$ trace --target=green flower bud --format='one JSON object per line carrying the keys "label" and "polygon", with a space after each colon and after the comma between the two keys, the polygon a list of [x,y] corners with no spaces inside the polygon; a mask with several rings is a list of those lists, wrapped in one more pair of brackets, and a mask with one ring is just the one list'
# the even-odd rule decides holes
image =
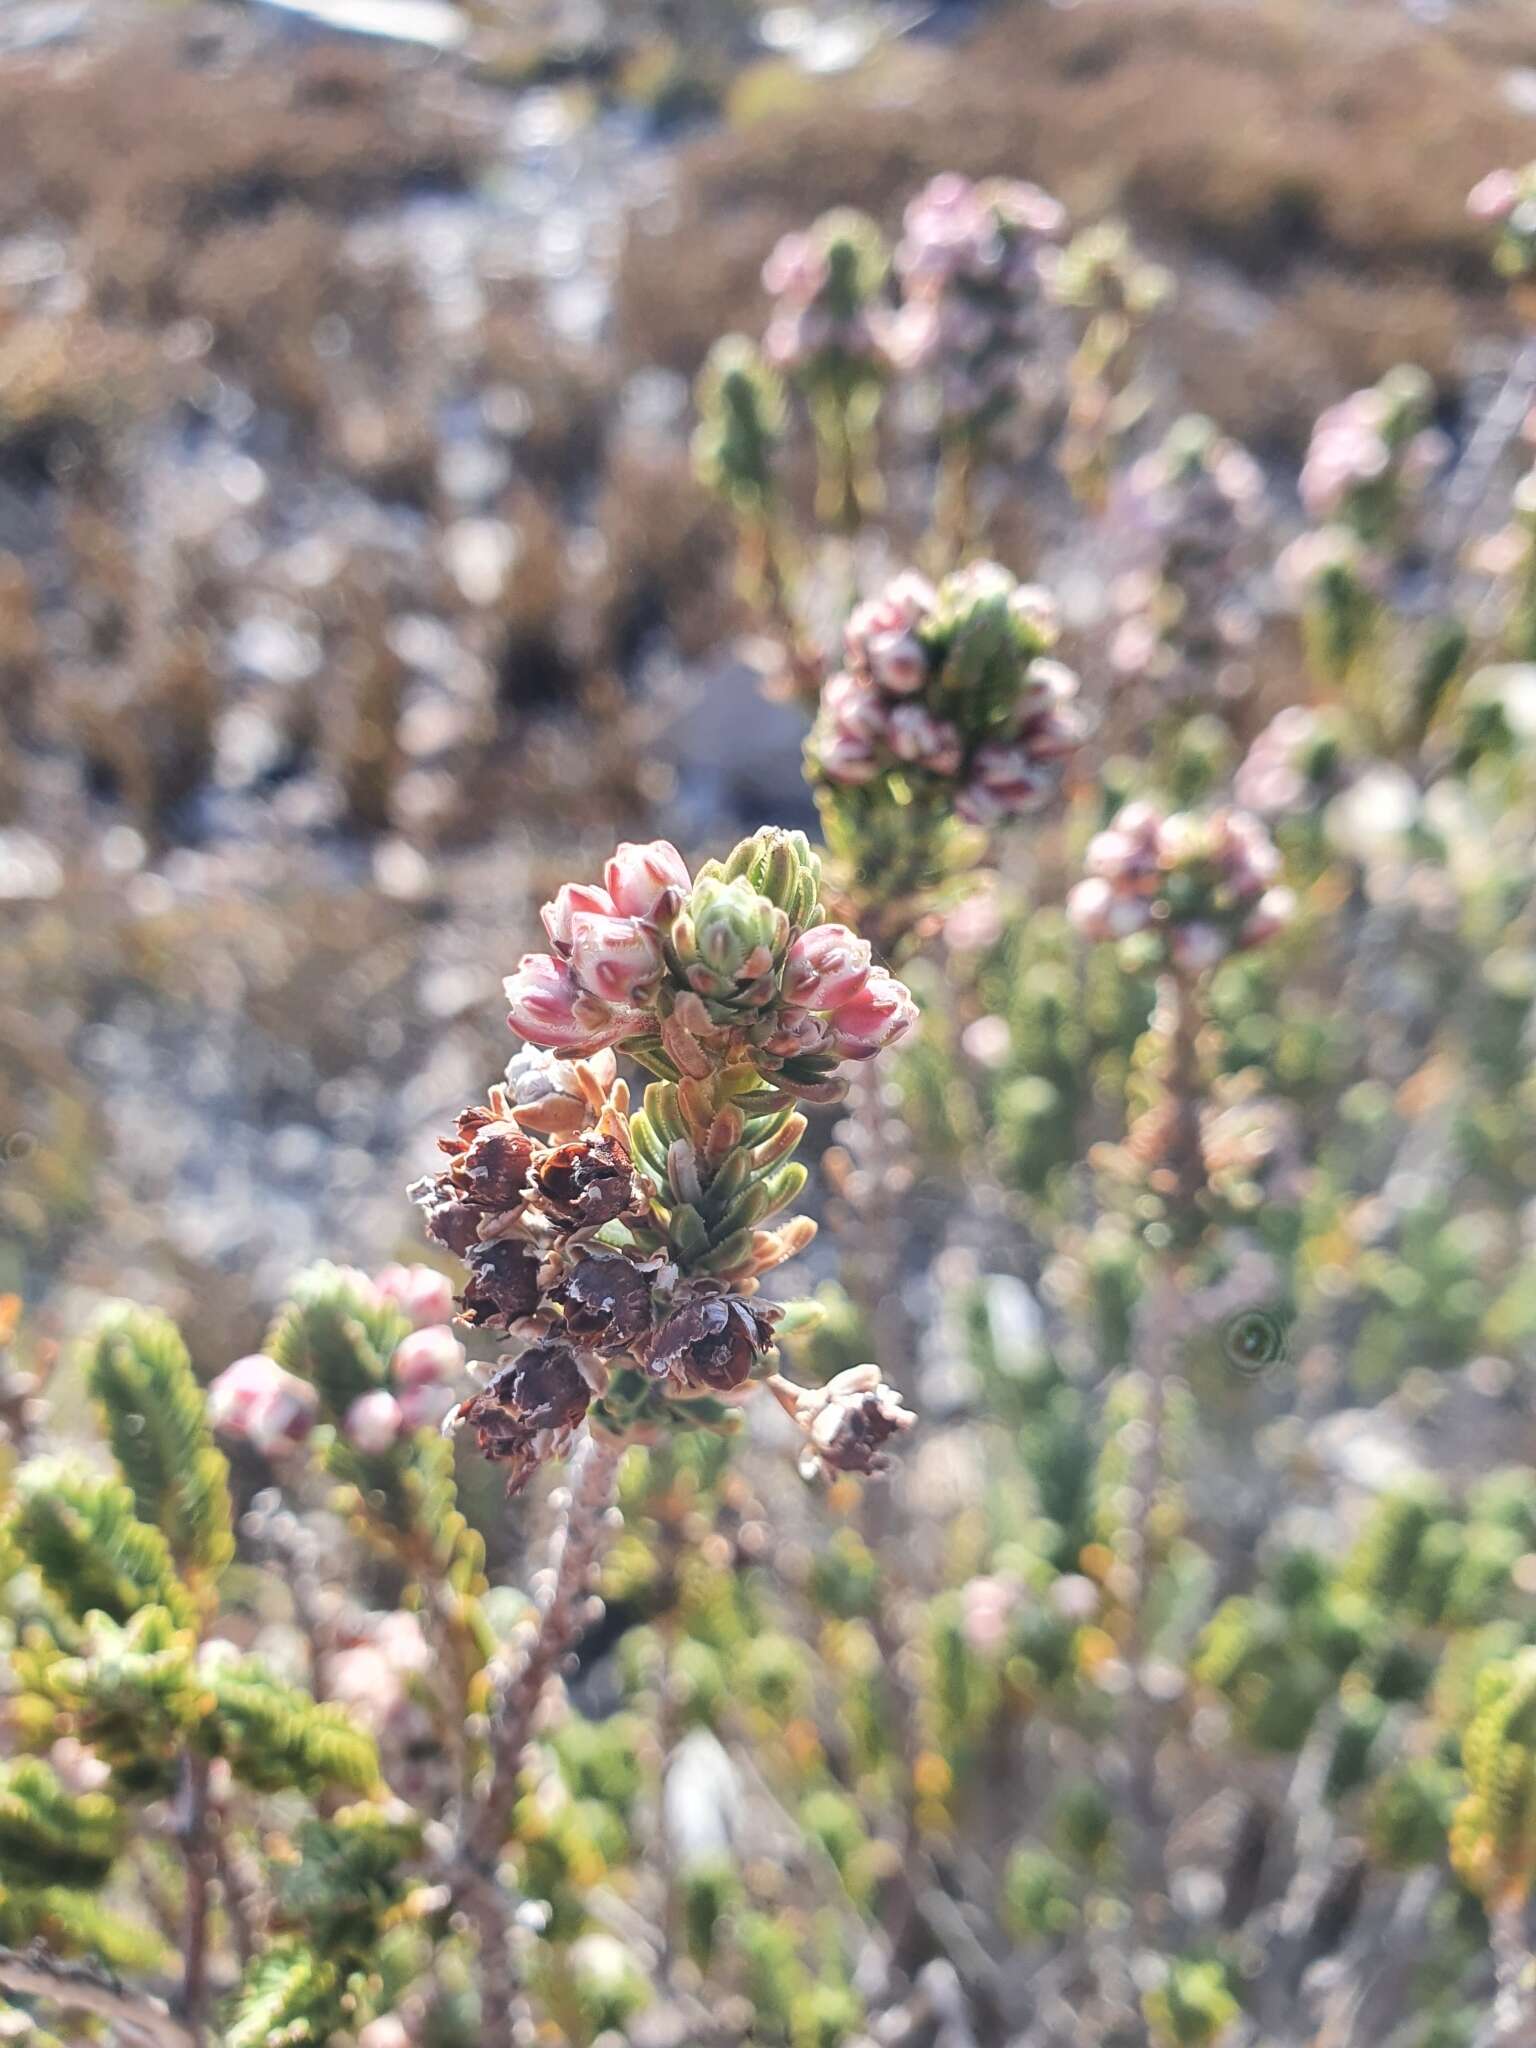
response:
{"label": "green flower bud", "polygon": [[696,884],[672,930],[672,943],[687,985],[707,1000],[758,1008],[772,1000],[776,992],[775,970],[789,944],[791,929],[787,913],[756,890],[744,875],[728,880],[705,875]]}

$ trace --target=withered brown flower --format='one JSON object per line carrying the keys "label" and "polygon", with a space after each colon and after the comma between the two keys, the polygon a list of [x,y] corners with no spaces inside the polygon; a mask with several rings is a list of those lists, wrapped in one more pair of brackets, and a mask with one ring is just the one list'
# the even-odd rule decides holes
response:
{"label": "withered brown flower", "polygon": [[408,1189],[409,1198],[422,1209],[424,1228],[428,1236],[459,1257],[466,1257],[478,1243],[480,1222],[486,1212],[476,1204],[466,1199],[455,1183],[450,1172],[421,1178]]}
{"label": "withered brown flower", "polygon": [[476,1130],[450,1170],[452,1178],[469,1199],[490,1211],[501,1212],[515,1207],[527,1192],[533,1149],[531,1140],[513,1124],[499,1120],[486,1122]]}
{"label": "withered brown flower", "polygon": [[478,1449],[489,1459],[509,1465],[508,1490],[516,1492],[546,1457],[564,1454],[571,1432],[583,1421],[592,1395],[571,1347],[554,1342],[537,1344],[500,1368],[482,1392],[460,1406],[459,1418],[475,1432]]}
{"label": "withered brown flower", "polygon": [[672,1377],[687,1386],[721,1392],[735,1390],[747,1380],[754,1364],[772,1343],[773,1318],[766,1309],[735,1296],[708,1296],[692,1301],[672,1314],[659,1330],[648,1368],[657,1377]]}
{"label": "withered brown flower", "polygon": [[503,1239],[476,1245],[469,1255],[469,1275],[460,1302],[466,1320],[477,1327],[506,1328],[510,1322],[533,1313],[539,1302],[539,1258],[527,1243],[516,1239]]}
{"label": "withered brown flower", "polygon": [[651,1287],[648,1275],[622,1254],[594,1254],[581,1258],[565,1281],[551,1296],[563,1308],[566,1328],[572,1336],[599,1349],[620,1349],[633,1344],[649,1332],[652,1324]]}
{"label": "withered brown flower", "polygon": [[578,1227],[596,1227],[636,1211],[643,1199],[627,1154],[615,1140],[605,1137],[582,1137],[558,1146],[535,1165],[534,1180],[539,1198],[553,1214]]}
{"label": "withered brown flower", "polygon": [[893,1437],[911,1428],[916,1420],[896,1390],[883,1381],[876,1365],[866,1364],[844,1370],[821,1388],[799,1390],[796,1413],[807,1439],[800,1466],[808,1478],[818,1472],[872,1474],[885,1470],[890,1463],[883,1448]]}

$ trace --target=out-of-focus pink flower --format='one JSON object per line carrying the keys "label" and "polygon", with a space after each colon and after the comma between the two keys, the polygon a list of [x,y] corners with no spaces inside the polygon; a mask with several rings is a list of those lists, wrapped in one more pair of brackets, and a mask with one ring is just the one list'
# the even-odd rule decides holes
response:
{"label": "out-of-focus pink flower", "polygon": [[570,967],[578,983],[602,1002],[625,1006],[640,1006],[653,991],[662,967],[661,949],[654,932],[632,917],[579,912],[571,920]]}
{"label": "out-of-focus pink flower", "polygon": [[235,1361],[213,1380],[207,1389],[207,1411],[212,1427],[245,1441],[265,1454],[304,1441],[314,1424],[318,1401],[313,1386],[289,1373],[264,1354],[253,1354]]}
{"label": "out-of-focus pink flower", "polygon": [[765,291],[774,298],[784,297],[806,303],[813,299],[826,282],[827,269],[825,256],[809,235],[802,232],[793,232],[782,236],[762,266],[762,283]]}
{"label": "out-of-focus pink flower", "polygon": [[858,785],[872,780],[879,773],[879,763],[869,741],[844,732],[834,732],[822,746],[817,757],[820,768],[830,781],[846,785]]}
{"label": "out-of-focus pink flower", "polygon": [[909,990],[881,967],[872,968],[858,995],[832,1012],[828,1022],[839,1057],[857,1060],[867,1059],[899,1040],[917,1022],[918,1010]]}
{"label": "out-of-focus pink flower", "polygon": [[1015,1582],[997,1576],[977,1575],[962,1587],[962,1631],[967,1645],[975,1655],[986,1658],[995,1657],[1006,1645],[1013,1616],[1018,1604],[1019,1588]]}
{"label": "out-of-focus pink flower", "polygon": [[449,1326],[441,1324],[417,1329],[397,1346],[390,1363],[391,1379],[398,1390],[453,1381],[463,1373],[465,1361],[464,1349]]}
{"label": "out-of-focus pink flower", "polygon": [[460,1396],[456,1388],[438,1383],[423,1383],[404,1389],[398,1397],[402,1430],[439,1429],[448,1413],[458,1404]]}
{"label": "out-of-focus pink flower", "polygon": [[780,988],[785,1001],[797,1008],[815,1011],[835,1010],[863,992],[871,972],[871,950],[868,943],[840,924],[823,924],[807,931],[794,941],[787,956]]}
{"label": "out-of-focus pink flower", "polygon": [[343,1433],[352,1446],[365,1456],[381,1456],[388,1452],[398,1440],[405,1425],[399,1402],[393,1394],[381,1388],[361,1396],[350,1405],[343,1420]]}
{"label": "out-of-focus pink flower", "polygon": [[1035,807],[1051,793],[1052,779],[1032,749],[1019,742],[992,742],[979,749],[973,760],[970,779],[956,797],[956,811],[971,823],[986,826]]}
{"label": "out-of-focus pink flower", "polygon": [[963,756],[961,734],[952,722],[936,717],[923,705],[903,702],[892,709],[887,722],[888,737],[893,752],[902,760],[925,767],[939,775],[953,775],[959,770]]}
{"label": "out-of-focus pink flower", "polygon": [[378,1294],[402,1309],[418,1330],[448,1322],[454,1313],[454,1287],[447,1276],[426,1265],[390,1264],[373,1277]]}
{"label": "out-of-focus pink flower", "polygon": [[621,842],[607,863],[605,877],[607,891],[615,911],[622,916],[650,923],[674,910],[692,883],[686,862],[673,844],[663,839],[645,843]]}
{"label": "out-of-focus pink flower", "polygon": [[1473,186],[1467,197],[1467,213],[1475,220],[1494,223],[1507,219],[1519,201],[1521,184],[1516,173],[1509,168],[1500,168],[1489,172]]}

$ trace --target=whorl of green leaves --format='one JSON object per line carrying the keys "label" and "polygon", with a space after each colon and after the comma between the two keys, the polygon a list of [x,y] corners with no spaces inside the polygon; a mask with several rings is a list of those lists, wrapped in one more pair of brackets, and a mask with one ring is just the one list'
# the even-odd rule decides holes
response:
{"label": "whorl of green leaves", "polygon": [[1218,1963],[1178,1959],[1172,1962],[1162,1983],[1144,1995],[1143,2010],[1155,2048],[1215,2048],[1240,2016],[1240,2008],[1228,1987],[1226,1974]]}
{"label": "whorl of green leaves", "polygon": [[[89,1957],[117,1972],[162,1970],[169,1960],[165,1942],[154,1932],[106,1905],[99,1893],[56,1885],[35,1887],[7,1880],[0,1882],[0,1945],[18,1950],[37,1940],[55,1955]],[[29,2048],[46,2048],[53,2036],[23,2031],[18,2038]],[[13,2010],[0,1999],[0,2017]],[[10,2039],[0,2025],[0,2039]]]}
{"label": "whorl of green leaves", "polygon": [[100,1409],[113,1452],[133,1494],[139,1519],[161,1529],[180,1568],[215,1578],[234,1555],[226,1461],[215,1446],[207,1424],[204,1399],[180,1335],[168,1317],[119,1302],[104,1309],[85,1345],[86,1381]]}
{"label": "whorl of green leaves", "polygon": [[297,1862],[277,1866],[274,1876],[278,1908],[284,1921],[297,1928],[327,1957],[366,1960],[398,1908],[409,1881],[409,1865],[421,1852],[421,1821],[406,1809],[362,1804],[345,1808],[331,1818],[305,1820],[296,1831]]}
{"label": "whorl of green leaves", "polygon": [[66,1790],[48,1764],[37,1758],[18,1758],[0,1765],[0,1866],[7,1882],[42,1887],[94,1888],[105,1882],[121,1845],[120,1815],[113,1799],[102,1793],[73,1794]]}
{"label": "whorl of green leaves", "polygon": [[1079,1919],[1073,1875],[1057,1856],[1032,1844],[1022,1844],[1009,1857],[1003,1876],[1002,1911],[1005,1924],[1022,1940],[1044,1940],[1070,1933]]}
{"label": "whorl of green leaves", "polygon": [[700,423],[693,440],[694,465],[701,482],[724,498],[736,511],[761,519],[774,497],[773,461],[785,427],[785,396],[781,381],[752,342],[742,335],[727,335],[715,342],[696,384]]}
{"label": "whorl of green leaves", "polygon": [[1431,1525],[1446,1514],[1449,1503],[1443,1489],[1433,1481],[1423,1480],[1404,1485],[1378,1502],[1347,1561],[1344,1575],[1348,1583],[1376,1599],[1395,1601],[1407,1596],[1413,1583],[1421,1546]]}
{"label": "whorl of green leaves", "polygon": [[192,1620],[193,1602],[177,1577],[165,1535],[136,1516],[134,1495],[122,1481],[96,1476],[77,1466],[50,1459],[31,1462],[19,1472],[10,1533],[16,1547],[34,1567],[67,1615],[79,1623],[95,1610],[122,1624],[147,1604],[162,1606],[184,1625]]}
{"label": "whorl of green leaves", "polygon": [[1511,1659],[1488,1666],[1478,1679],[1475,1708],[1462,1740],[1462,1759],[1469,1789],[1453,1820],[1450,1839],[1452,1859],[1463,1880],[1490,1904],[1526,1897],[1536,1870],[1536,1648],[1526,1648]]}
{"label": "whorl of green leaves", "polygon": [[[808,1169],[791,1156],[806,1128],[805,1116],[785,1106],[754,1113],[750,1094],[737,1101],[726,1092],[740,1073],[730,1071],[707,1082],[655,1083],[646,1088],[643,1105],[630,1119],[630,1139],[636,1165],[651,1183],[664,1210],[670,1250],[685,1273],[728,1274],[753,1258],[753,1233],[795,1202],[806,1184]],[[700,1145],[690,1136],[702,1128],[708,1133]]]}
{"label": "whorl of green leaves", "polygon": [[334,1964],[321,1958],[305,1941],[290,1939],[274,1943],[253,1961],[236,1996],[234,2011],[223,2035],[224,2048],[272,2048],[275,2042],[285,2048],[317,2048],[342,2024],[344,1985]]}
{"label": "whorl of green leaves", "polygon": [[236,1775],[255,1789],[273,1791],[294,1788],[314,1794],[339,1787],[359,1792],[373,1791],[379,1781],[379,1763],[373,1739],[357,1727],[342,1708],[316,1703],[308,1693],[279,1681],[256,1660],[244,1660],[216,1667],[208,1678],[215,1705],[205,1737],[216,1753],[226,1758]]}
{"label": "whorl of green leaves", "polygon": [[411,1326],[401,1309],[363,1289],[344,1269],[322,1262],[299,1275],[266,1347],[278,1364],[315,1386],[328,1418],[340,1419],[358,1398],[386,1384],[389,1361]]}
{"label": "whorl of green leaves", "polygon": [[1445,1852],[1447,1835],[1461,1784],[1460,1774],[1435,1758],[1409,1760],[1382,1775],[1372,1793],[1367,1811],[1366,1838],[1374,1861],[1391,1870],[1406,1871],[1436,1862]]}
{"label": "whorl of green leaves", "polygon": [[81,1655],[52,1662],[38,1676],[53,1702],[69,1714],[79,1734],[111,1768],[123,1790],[144,1796],[162,1796],[174,1787],[180,1758],[208,1712],[208,1696],[196,1670],[196,1639],[190,1629],[179,1627],[164,1607],[143,1607],[124,1626],[97,1616]]}

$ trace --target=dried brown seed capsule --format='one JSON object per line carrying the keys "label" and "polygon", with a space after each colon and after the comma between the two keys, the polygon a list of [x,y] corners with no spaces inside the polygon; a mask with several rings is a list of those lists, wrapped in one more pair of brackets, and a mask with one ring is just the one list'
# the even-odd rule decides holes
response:
{"label": "dried brown seed capsule", "polygon": [[668,1318],[659,1331],[648,1368],[658,1377],[671,1376],[688,1386],[722,1392],[734,1390],[745,1382],[758,1358],[766,1352],[772,1341],[772,1319],[767,1312],[735,1297],[708,1297],[691,1302]]}
{"label": "dried brown seed capsule", "polygon": [[422,1209],[426,1234],[459,1257],[467,1257],[479,1241],[479,1226],[485,1211],[464,1197],[448,1172],[419,1180],[408,1190],[410,1198]]}
{"label": "dried brown seed capsule", "polygon": [[451,1170],[453,1179],[469,1199],[492,1211],[502,1211],[515,1207],[527,1191],[533,1150],[531,1140],[512,1124],[495,1120],[479,1128]]}
{"label": "dried brown seed capsule", "polygon": [[641,1198],[628,1157],[613,1140],[605,1138],[580,1138],[558,1147],[535,1166],[534,1177],[537,1193],[550,1211],[578,1227],[596,1227],[635,1211]]}
{"label": "dried brown seed capsule", "polygon": [[481,1393],[469,1405],[472,1411],[490,1407],[530,1431],[569,1429],[583,1419],[592,1395],[572,1347],[558,1342],[536,1344],[498,1370]]}
{"label": "dried brown seed capsule", "polygon": [[561,1287],[552,1296],[564,1309],[566,1327],[572,1336],[599,1349],[620,1349],[635,1343],[649,1332],[652,1324],[651,1288],[648,1276],[623,1255],[582,1257]]}
{"label": "dried brown seed capsule", "polygon": [[506,1328],[510,1322],[533,1313],[539,1304],[538,1257],[526,1243],[515,1239],[504,1239],[476,1246],[470,1254],[468,1279],[460,1301],[466,1320],[478,1327]]}

